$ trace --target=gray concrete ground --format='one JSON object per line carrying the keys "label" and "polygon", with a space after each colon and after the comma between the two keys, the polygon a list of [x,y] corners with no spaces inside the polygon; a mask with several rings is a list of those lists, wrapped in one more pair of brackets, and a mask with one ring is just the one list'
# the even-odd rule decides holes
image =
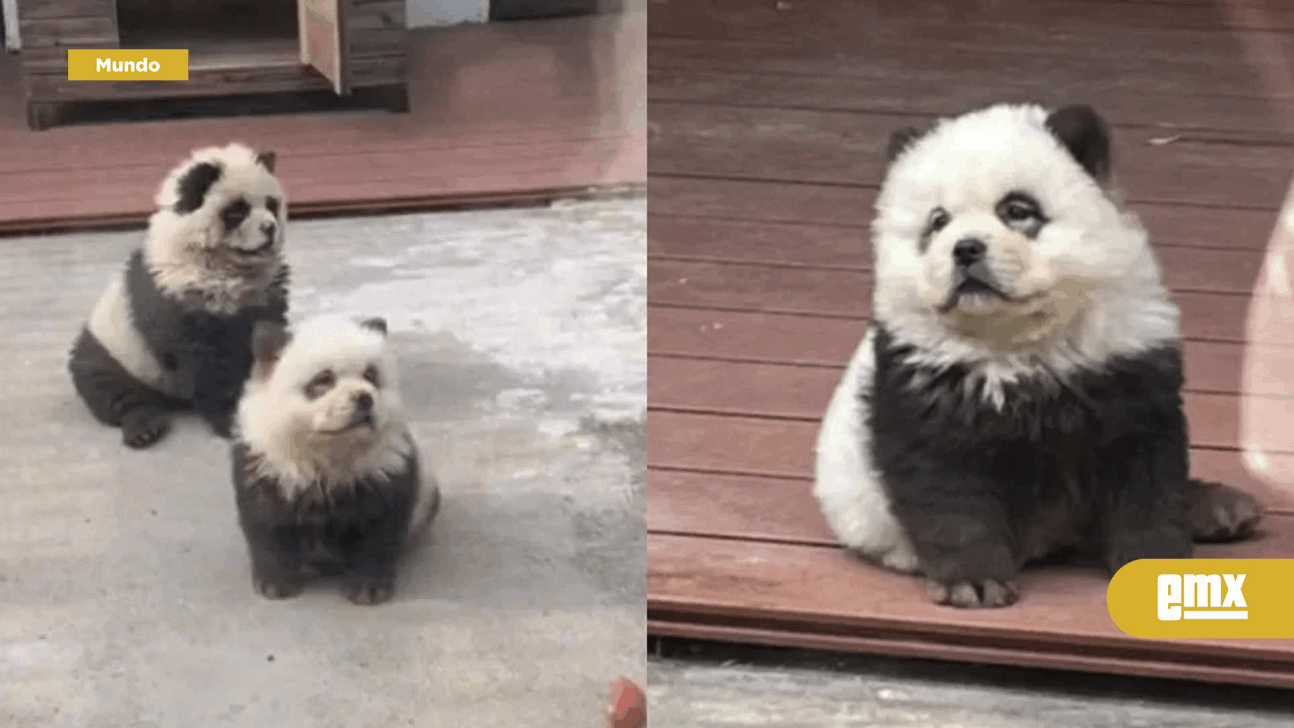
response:
{"label": "gray concrete ground", "polygon": [[226,443],[189,418],[152,451],[132,452],[121,446],[119,432],[97,425],[76,398],[65,370],[66,351],[108,276],[118,271],[139,232],[0,239],[0,403],[0,727],[396,726],[605,726],[610,678],[623,672],[645,681],[645,612],[646,200],[637,198],[561,204],[550,209],[489,211],[293,222],[287,252],[294,269],[293,317],[323,312],[382,314],[389,319],[414,435],[443,485],[443,508],[434,534],[409,562],[394,601],[380,607],[352,607],[333,585],[322,585],[291,601],[270,602],[254,595],[232,498]]}
{"label": "gray concrete ground", "polygon": [[965,664],[812,653],[806,651],[673,643],[662,655],[649,658],[647,691],[652,728],[1283,728],[1294,724],[1294,696],[1284,691]]}

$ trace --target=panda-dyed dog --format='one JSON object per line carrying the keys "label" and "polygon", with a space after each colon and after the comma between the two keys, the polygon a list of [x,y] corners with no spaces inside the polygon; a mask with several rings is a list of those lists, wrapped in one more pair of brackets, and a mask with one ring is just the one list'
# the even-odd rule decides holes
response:
{"label": "panda-dyed dog", "polygon": [[426,530],[439,508],[439,489],[433,476],[421,467],[417,449],[404,420],[393,358],[387,347],[386,320],[320,316],[297,325],[290,331],[269,321],[257,325],[254,337],[255,364],[239,406],[232,456],[233,480],[241,528],[249,548],[254,589],[265,598],[284,599],[300,593],[310,575],[341,575],[344,595],[355,604],[376,604],[389,600],[394,592],[397,566]]}
{"label": "panda-dyed dog", "polygon": [[193,408],[219,436],[228,437],[242,384],[250,371],[252,326],[258,321],[286,322],[289,269],[282,256],[288,200],[275,174],[275,156],[235,143],[195,150],[187,161],[173,169],[161,184],[143,245],[132,253],[123,272],[112,277],[71,349],[69,368],[76,390],[98,421],[121,429],[123,442],[134,449],[152,446],[168,432],[173,412]]}
{"label": "panda-dyed dog", "polygon": [[1259,501],[1235,488],[1190,477],[1187,424],[1183,410],[1180,318],[1140,221],[1119,202],[1111,177],[1109,128],[1091,107],[1072,106],[1052,111],[1033,105],[999,105],[943,121],[930,130],[905,129],[895,133],[872,227],[874,270],[873,319],[827,408],[817,443],[815,494],[827,522],[844,545],[895,571],[923,574],[932,601],[963,607],[1001,607],[1019,599],[1016,576],[1024,564],[1065,554],[1093,556],[1112,573],[1137,558],[1188,558],[1194,543],[1247,537],[1262,518]]}

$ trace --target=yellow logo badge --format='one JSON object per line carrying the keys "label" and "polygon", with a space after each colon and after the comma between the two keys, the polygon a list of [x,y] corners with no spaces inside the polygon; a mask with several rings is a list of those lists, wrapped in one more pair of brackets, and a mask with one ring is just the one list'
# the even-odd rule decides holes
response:
{"label": "yellow logo badge", "polygon": [[1127,564],[1112,577],[1107,588],[1107,608],[1117,627],[1130,636],[1141,638],[1294,638],[1294,611],[1290,606],[1294,598],[1294,559],[1196,559],[1162,560],[1143,559]]}
{"label": "yellow logo badge", "polygon": [[189,77],[188,49],[68,49],[68,81],[124,80],[186,81]]}

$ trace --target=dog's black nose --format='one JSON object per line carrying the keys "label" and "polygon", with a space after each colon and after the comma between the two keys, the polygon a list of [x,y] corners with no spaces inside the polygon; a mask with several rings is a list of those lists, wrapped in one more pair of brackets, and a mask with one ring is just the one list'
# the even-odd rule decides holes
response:
{"label": "dog's black nose", "polygon": [[982,260],[986,251],[986,245],[977,238],[965,238],[958,241],[954,246],[952,253],[955,263],[960,267],[969,267]]}
{"label": "dog's black nose", "polygon": [[362,393],[356,398],[355,405],[358,410],[365,413],[371,411],[373,404],[373,399],[371,395],[367,393]]}
{"label": "dog's black nose", "polygon": [[276,230],[276,223],[272,222],[266,222],[261,225],[261,231],[268,237],[272,237]]}

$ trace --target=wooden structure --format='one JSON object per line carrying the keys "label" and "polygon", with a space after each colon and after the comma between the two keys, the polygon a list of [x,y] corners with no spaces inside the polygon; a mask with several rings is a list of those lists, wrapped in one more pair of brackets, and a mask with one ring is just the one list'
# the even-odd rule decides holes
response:
{"label": "wooden structure", "polygon": [[[57,122],[58,103],[75,101],[188,97],[334,89],[337,94],[348,94],[355,88],[386,87],[392,110],[407,111],[408,44],[404,0],[112,0],[24,0],[19,6],[22,45],[21,60],[29,127],[39,130]],[[190,71],[189,81],[68,81],[66,51],[70,48],[188,48]]]}
{"label": "wooden structure", "polygon": [[[1091,102],[1115,125],[1115,173],[1152,235],[1169,284],[1184,313],[1188,413],[1195,472],[1250,489],[1270,507],[1265,534],[1252,542],[1200,549],[1201,556],[1294,558],[1294,492],[1247,469],[1241,457],[1242,373],[1252,346],[1247,328],[1257,280],[1291,180],[1294,140],[1294,4],[1258,1],[1162,3],[1140,0],[1094,4],[1064,0],[1002,0],[992,3],[776,3],[751,0],[699,0],[652,5],[650,20],[649,100],[651,111],[649,242],[649,632],[657,635],[1294,688],[1294,640],[1177,641],[1132,639],[1115,628],[1104,606],[1105,575],[1076,568],[1048,568],[1024,576],[1025,599],[1009,609],[965,611],[928,604],[919,582],[862,564],[838,549],[811,496],[814,441],[825,405],[867,323],[871,278],[867,230],[890,131],[997,101]],[[1285,407],[1258,426],[1289,429],[1294,419],[1294,373],[1285,369]],[[1294,457],[1293,436],[1266,458],[1287,463]],[[1267,331],[1288,346],[1294,332]]]}
{"label": "wooden structure", "polygon": [[[141,225],[153,209],[152,196],[165,170],[184,158],[193,147],[235,139],[278,152],[278,170],[290,194],[292,218],[341,212],[423,210],[486,203],[536,202],[585,193],[600,186],[646,183],[646,137],[644,59],[645,11],[631,14],[588,16],[513,25],[493,24],[450,29],[416,29],[411,35],[410,114],[392,114],[379,110],[87,124],[33,132],[23,122],[24,103],[17,56],[0,56],[0,235],[98,227],[108,224]],[[639,83],[628,86],[617,79],[637,67]]]}

